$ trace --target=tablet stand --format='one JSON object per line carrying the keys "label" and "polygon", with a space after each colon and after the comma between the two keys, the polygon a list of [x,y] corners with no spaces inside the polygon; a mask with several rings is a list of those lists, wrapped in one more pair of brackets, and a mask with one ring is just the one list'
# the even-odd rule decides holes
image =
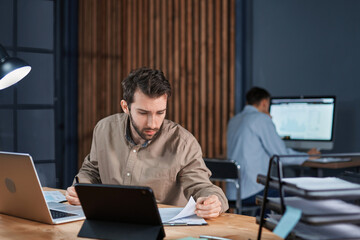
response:
{"label": "tablet stand", "polygon": [[139,240],[148,239],[159,240],[165,238],[162,231],[162,226],[151,225],[135,224],[125,223],[112,221],[108,221],[92,220],[86,219],[78,235],[78,237],[94,238],[99,239],[117,240],[121,239],[128,240]]}

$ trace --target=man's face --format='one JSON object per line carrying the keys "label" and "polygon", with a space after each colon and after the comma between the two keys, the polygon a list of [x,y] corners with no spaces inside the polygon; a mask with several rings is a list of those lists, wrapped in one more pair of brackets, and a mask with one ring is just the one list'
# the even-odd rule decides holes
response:
{"label": "man's face", "polygon": [[135,91],[134,97],[134,101],[128,109],[129,114],[131,123],[133,128],[140,137],[145,140],[151,140],[158,132],[164,120],[166,114],[167,100],[167,95],[165,94],[157,98],[152,98],[142,93],[139,89]]}

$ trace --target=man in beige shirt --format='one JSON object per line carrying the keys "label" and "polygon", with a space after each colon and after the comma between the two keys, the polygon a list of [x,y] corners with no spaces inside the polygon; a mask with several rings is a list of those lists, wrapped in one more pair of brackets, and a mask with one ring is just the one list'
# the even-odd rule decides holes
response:
{"label": "man in beige shirt", "polygon": [[[216,217],[228,209],[228,203],[223,191],[208,180],[211,174],[203,162],[201,148],[194,136],[178,124],[165,119],[167,107],[167,100],[171,95],[171,89],[170,84],[161,71],[144,68],[140,68],[130,73],[122,82],[124,100],[121,101],[121,106],[124,112],[107,117],[98,122],[94,130],[90,154],[86,157],[77,176],[82,183],[95,183],[129,185],[147,186],[152,188],[159,203],[180,206],[184,206],[189,198],[193,196],[197,202],[196,214],[201,217],[208,218]],[[80,204],[73,185],[67,189],[66,197],[70,204]]]}

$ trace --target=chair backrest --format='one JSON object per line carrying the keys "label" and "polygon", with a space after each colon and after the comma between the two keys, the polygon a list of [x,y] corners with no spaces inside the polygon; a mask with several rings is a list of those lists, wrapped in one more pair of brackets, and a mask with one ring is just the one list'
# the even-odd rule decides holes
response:
{"label": "chair backrest", "polygon": [[251,216],[255,216],[260,206],[253,205],[255,206],[242,206],[241,193],[241,182],[240,165],[236,161],[227,159],[204,158],[204,160],[206,165],[212,173],[211,180],[220,181],[230,182],[234,184],[236,189],[236,200],[229,200],[229,205],[231,208],[235,208],[236,213],[249,212]]}
{"label": "chair backrest", "polygon": [[229,179],[236,180],[240,178],[240,167],[235,161],[231,160],[223,159],[224,160],[209,158],[204,158],[205,163],[212,173],[211,179],[215,179],[224,180]]}
{"label": "chair backrest", "polygon": [[236,196],[237,196],[235,201],[229,201],[229,206],[235,208],[236,213],[241,213],[242,206],[241,202],[240,179],[240,165],[235,162],[234,160],[224,159],[204,158],[204,161],[206,165],[212,173],[211,177],[210,178],[211,180],[220,181],[232,182],[235,186],[236,190]]}

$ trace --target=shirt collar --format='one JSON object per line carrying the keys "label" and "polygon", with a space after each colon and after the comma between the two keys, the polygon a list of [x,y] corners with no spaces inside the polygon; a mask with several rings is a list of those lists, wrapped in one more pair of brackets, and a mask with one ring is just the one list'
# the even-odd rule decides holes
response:
{"label": "shirt collar", "polygon": [[246,105],[244,109],[244,111],[251,112],[259,112],[257,108],[251,105]]}

